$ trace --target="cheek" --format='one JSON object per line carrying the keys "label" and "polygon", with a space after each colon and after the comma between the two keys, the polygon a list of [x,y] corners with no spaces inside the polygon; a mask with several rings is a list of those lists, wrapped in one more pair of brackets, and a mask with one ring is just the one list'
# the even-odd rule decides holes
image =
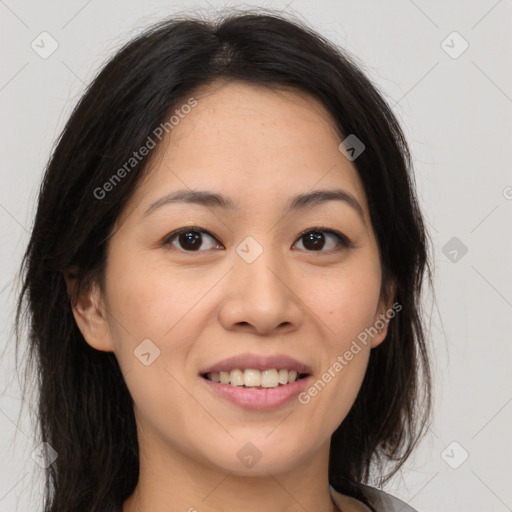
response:
{"label": "cheek", "polygon": [[[179,271],[161,264],[152,264],[143,252],[138,255],[123,258],[113,255],[110,261],[107,275],[108,305],[114,320],[111,324],[118,339],[126,339],[128,333],[133,342],[147,338],[154,340],[158,344],[169,343],[169,340],[182,340],[176,334],[194,313],[194,309],[200,302],[206,291],[213,286],[217,277],[211,274],[205,274],[193,268]],[[119,249],[116,254],[123,253]]]}
{"label": "cheek", "polygon": [[304,402],[311,398],[311,405],[322,410],[321,416],[327,419],[329,426],[334,430],[344,418],[354,403],[365,375],[371,349],[366,330],[373,326],[380,298],[380,268],[371,257],[365,261],[362,257],[357,263],[343,269],[335,280],[316,280],[323,285],[310,288],[308,303],[317,317],[322,319],[325,356],[322,362],[322,373],[312,387],[307,390],[309,396],[304,397]]}
{"label": "cheek", "polygon": [[373,264],[371,260],[367,263],[361,262],[343,270],[338,277],[316,281],[315,286],[311,285],[306,293],[311,308],[323,322],[325,329],[325,334],[331,349],[342,350],[363,331],[374,324],[380,297],[380,267]]}
{"label": "cheek", "polygon": [[[214,283],[214,277],[192,277],[193,272],[186,274],[173,271],[143,261],[142,253],[137,257],[117,257],[124,252],[119,248],[109,261],[106,288],[109,292],[107,298],[110,320],[109,325],[115,347],[115,352],[127,386],[134,401],[136,414],[172,438],[179,439],[183,432],[191,433],[198,428],[197,419],[204,412],[198,403],[192,400],[182,384],[187,365],[187,357],[194,344],[201,326],[199,322],[191,322],[192,318],[197,319],[198,312],[205,314],[201,309],[201,297]],[[176,410],[188,412],[176,415]]]}

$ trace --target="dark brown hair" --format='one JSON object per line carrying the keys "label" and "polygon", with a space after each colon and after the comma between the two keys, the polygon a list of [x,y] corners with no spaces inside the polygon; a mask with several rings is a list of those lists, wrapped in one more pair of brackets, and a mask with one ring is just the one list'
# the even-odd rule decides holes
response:
{"label": "dark brown hair", "polygon": [[291,86],[322,101],[344,136],[354,134],[365,144],[365,150],[354,162],[367,196],[372,224],[379,245],[384,283],[396,282],[395,299],[403,308],[390,323],[386,340],[372,351],[362,387],[348,415],[332,436],[328,481],[338,491],[363,499],[362,484],[369,482],[370,468],[378,468],[381,484],[401,466],[425,430],[431,407],[431,380],[425,330],[420,312],[420,295],[425,272],[431,277],[427,255],[427,237],[416,197],[408,147],[396,117],[378,91],[346,52],[330,43],[302,22],[260,10],[256,12],[233,12],[216,21],[195,17],[173,17],[149,28],[118,51],[93,80],[78,103],[57,142],[45,172],[33,229],[22,267],[23,284],[17,309],[18,345],[22,320],[27,320],[30,355],[27,366],[37,371],[38,415],[41,439],[57,450],[58,458],[47,470],[44,512],[118,512],[137,484],[139,466],[138,447],[132,401],[114,354],[95,350],[86,343],[74,319],[63,273],[74,268],[80,288],[101,276],[111,229],[148,165],[148,158],[143,160],[100,200],[94,194],[171,113],[194,89],[218,79],[239,80],[267,87]]}

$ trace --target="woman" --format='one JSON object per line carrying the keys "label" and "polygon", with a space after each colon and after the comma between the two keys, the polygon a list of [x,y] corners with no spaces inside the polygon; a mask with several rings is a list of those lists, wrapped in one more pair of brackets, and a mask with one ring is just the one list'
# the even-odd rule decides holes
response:
{"label": "woman", "polygon": [[402,466],[424,431],[430,408],[430,372],[419,303],[423,276],[428,267],[426,234],[416,198],[408,150],[398,122],[378,92],[347,55],[300,22],[260,11],[231,14],[217,22],[177,16],[150,28],[119,51],[93,81],[72,114],[52,154],[41,189],[34,227],[24,261],[24,284],[19,303],[18,324],[25,307],[30,323],[30,347],[39,371],[39,421],[48,464],[44,512],[97,511],[309,511],[414,510],[369,484],[371,471],[379,487]]}

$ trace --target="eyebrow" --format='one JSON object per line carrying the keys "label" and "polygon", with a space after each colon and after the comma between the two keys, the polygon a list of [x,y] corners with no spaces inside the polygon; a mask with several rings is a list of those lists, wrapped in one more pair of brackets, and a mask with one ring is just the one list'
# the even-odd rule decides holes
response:
{"label": "eyebrow", "polygon": [[[152,203],[147,209],[143,215],[145,217],[162,207],[171,204],[182,202],[196,204],[211,208],[218,208],[226,210],[234,211],[238,208],[237,203],[232,199],[217,193],[208,191],[183,189],[169,193]],[[302,209],[319,205],[328,201],[341,201],[352,207],[359,215],[365,223],[364,209],[355,197],[347,191],[342,189],[328,189],[326,190],[317,190],[291,197],[283,209],[283,215]]]}

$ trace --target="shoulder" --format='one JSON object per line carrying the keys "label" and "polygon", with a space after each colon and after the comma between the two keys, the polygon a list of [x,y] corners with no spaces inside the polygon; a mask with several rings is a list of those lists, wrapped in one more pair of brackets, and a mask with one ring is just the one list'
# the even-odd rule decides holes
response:
{"label": "shoulder", "polygon": [[[419,512],[406,503],[382,490],[366,485],[362,485],[363,492],[367,500],[376,512]],[[338,506],[348,508],[350,507],[352,511],[371,512],[369,508],[360,501],[348,496],[338,493],[331,485],[331,490],[334,498]]]}
{"label": "shoulder", "polygon": [[418,511],[403,501],[389,494],[382,490],[372,487],[364,485],[363,487],[363,491],[368,500],[377,512],[416,512]]}

